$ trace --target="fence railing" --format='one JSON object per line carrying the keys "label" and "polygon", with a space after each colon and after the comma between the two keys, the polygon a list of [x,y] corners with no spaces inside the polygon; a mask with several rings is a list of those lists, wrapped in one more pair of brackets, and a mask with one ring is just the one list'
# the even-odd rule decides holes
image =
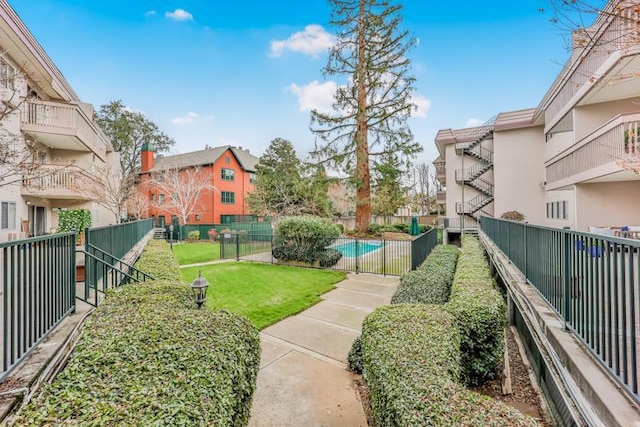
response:
{"label": "fence railing", "polygon": [[412,240],[394,240],[381,238],[361,239],[342,237],[336,239],[325,248],[340,253],[339,259],[334,262],[322,257],[314,262],[286,261],[277,259],[277,248],[278,244],[272,233],[228,233],[220,236],[220,253],[221,259],[247,260],[260,262],[275,263],[350,271],[358,273],[368,273],[388,275],[401,275],[419,266],[437,244],[437,230],[433,229]]}
{"label": "fence railing", "polygon": [[481,228],[486,234],[505,254],[563,319],[565,324],[635,400],[639,403],[638,385],[640,378],[638,370],[638,354],[640,347],[640,241],[530,225],[522,223],[483,217],[481,221]]}
{"label": "fence railing", "polygon": [[[217,235],[221,235],[226,230],[256,234],[271,234],[272,226],[270,221],[242,221],[240,222],[232,222],[220,224],[200,224],[194,225],[190,224],[180,226],[181,231],[180,231],[178,236],[178,232],[174,227],[174,234],[173,239],[177,240],[179,236],[182,240],[188,238],[189,232],[198,231],[200,235],[200,240],[205,240],[210,238],[208,235],[209,230],[214,229],[216,230]],[[166,228],[166,235],[170,236],[168,225]]]}
{"label": "fence railing", "polygon": [[153,221],[150,219],[136,221],[101,227],[85,229],[85,239],[87,246],[91,245],[118,258],[122,258],[148,233],[153,229]]}
{"label": "fence railing", "polygon": [[2,369],[0,380],[4,379],[57,324],[75,309],[75,232],[0,243],[1,262],[2,292],[0,296],[2,331],[2,347],[0,353]]}

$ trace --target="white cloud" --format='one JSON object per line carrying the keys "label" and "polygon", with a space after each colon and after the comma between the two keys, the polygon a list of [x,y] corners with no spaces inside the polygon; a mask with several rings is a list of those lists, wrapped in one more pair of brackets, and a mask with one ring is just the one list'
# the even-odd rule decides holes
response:
{"label": "white cloud", "polygon": [[475,127],[479,126],[484,122],[480,119],[472,118],[466,122],[465,127]]}
{"label": "white cloud", "polygon": [[201,120],[212,120],[213,116],[210,115],[206,116],[201,116],[194,112],[189,112],[184,116],[180,117],[176,117],[170,120],[172,123],[178,125],[187,125],[192,124],[196,121]]}
{"label": "white cloud", "polygon": [[149,10],[144,13],[145,18],[146,17],[151,17],[156,15],[156,11],[154,10]]}
{"label": "white cloud", "polygon": [[308,84],[303,86],[299,86],[294,83],[286,88],[298,97],[298,107],[300,111],[304,111],[317,110],[325,113],[333,110],[332,105],[338,87],[336,83],[332,81],[329,81],[325,83],[319,83],[316,79]]}
{"label": "white cloud", "polygon": [[414,95],[410,101],[414,104],[414,108],[412,114],[415,117],[422,118],[426,118],[430,109],[431,105],[431,101],[425,97],[420,95]]}
{"label": "white cloud", "polygon": [[294,33],[286,39],[282,40],[275,40],[270,43],[270,56],[275,57],[280,57],[285,50],[303,53],[314,57],[333,46],[335,42],[335,36],[329,33],[320,25],[312,24],[305,27],[304,31]]}
{"label": "white cloud", "polygon": [[177,8],[179,9],[176,9],[172,12],[166,12],[165,15],[168,18],[178,21],[192,21],[193,19],[193,15],[185,10],[183,9]]}

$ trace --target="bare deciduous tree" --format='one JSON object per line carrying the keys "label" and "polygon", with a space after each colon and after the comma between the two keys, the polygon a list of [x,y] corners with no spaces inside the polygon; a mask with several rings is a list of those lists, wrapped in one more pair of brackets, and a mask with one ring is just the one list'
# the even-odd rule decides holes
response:
{"label": "bare deciduous tree", "polygon": [[181,224],[185,224],[188,216],[193,215],[204,208],[204,206],[200,199],[201,193],[207,190],[216,190],[212,183],[212,175],[210,171],[197,167],[181,168],[173,167],[154,173],[151,177],[150,186],[156,190],[158,194],[165,194],[165,201],[157,200],[152,204],[159,209],[165,211],[170,214],[177,216]]}
{"label": "bare deciduous tree", "polygon": [[140,189],[138,188],[131,192],[125,202],[125,207],[127,211],[128,216],[131,216],[138,220],[145,218],[146,215],[150,206],[148,195]]}
{"label": "bare deciduous tree", "polygon": [[121,222],[125,209],[125,204],[130,192],[131,184],[130,180],[123,179],[119,166],[106,163],[102,165],[95,166],[89,171],[82,171],[84,185],[83,191],[94,201],[104,207],[110,212],[114,214],[118,221]]}

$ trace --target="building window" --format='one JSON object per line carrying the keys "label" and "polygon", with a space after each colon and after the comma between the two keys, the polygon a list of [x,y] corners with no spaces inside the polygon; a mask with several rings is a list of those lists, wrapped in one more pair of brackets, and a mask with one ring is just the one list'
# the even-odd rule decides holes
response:
{"label": "building window", "polygon": [[154,194],[150,194],[150,200],[152,204],[155,200],[155,196]]}
{"label": "building window", "polygon": [[249,180],[252,184],[253,183],[256,181],[256,173],[254,172],[250,172],[249,176]]}
{"label": "building window", "polygon": [[163,205],[165,201],[165,195],[163,194],[159,194],[158,197],[158,204]]}
{"label": "building window", "polygon": [[228,169],[222,168],[221,171],[221,179],[224,180],[229,181],[233,181],[234,179],[234,175],[235,171],[232,169]]}
{"label": "building window", "polygon": [[230,164],[230,158],[231,157],[227,156],[225,158],[225,164]]}
{"label": "building window", "polygon": [[551,217],[551,203],[547,202],[546,205],[546,216],[549,220]]}
{"label": "building window", "polygon": [[0,217],[0,228],[4,230],[12,230],[16,228],[16,202],[1,202]]}
{"label": "building window", "polygon": [[223,191],[221,194],[221,199],[222,203],[227,204],[234,204],[235,202],[235,193],[233,192],[227,192]]}
{"label": "building window", "polygon": [[200,214],[195,214],[195,219],[196,221],[200,221],[201,217]]}
{"label": "building window", "polygon": [[567,219],[568,217],[568,202],[566,201],[562,201],[562,217],[563,219]]}
{"label": "building window", "polygon": [[11,90],[15,90],[15,83],[16,69],[12,65],[7,62],[5,58],[0,57],[0,86]]}

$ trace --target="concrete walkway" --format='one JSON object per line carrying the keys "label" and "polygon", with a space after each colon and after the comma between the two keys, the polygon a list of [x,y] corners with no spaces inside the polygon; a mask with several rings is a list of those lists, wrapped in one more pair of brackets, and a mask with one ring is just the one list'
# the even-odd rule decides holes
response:
{"label": "concrete walkway", "polygon": [[347,355],[354,339],[360,334],[362,321],[374,308],[388,303],[398,284],[398,278],[364,274],[349,274],[346,280],[338,284],[336,289],[322,296],[323,301],[301,313],[286,319],[266,329],[261,332],[262,356],[249,426],[367,426],[363,408],[353,384],[354,375],[346,370]]}

